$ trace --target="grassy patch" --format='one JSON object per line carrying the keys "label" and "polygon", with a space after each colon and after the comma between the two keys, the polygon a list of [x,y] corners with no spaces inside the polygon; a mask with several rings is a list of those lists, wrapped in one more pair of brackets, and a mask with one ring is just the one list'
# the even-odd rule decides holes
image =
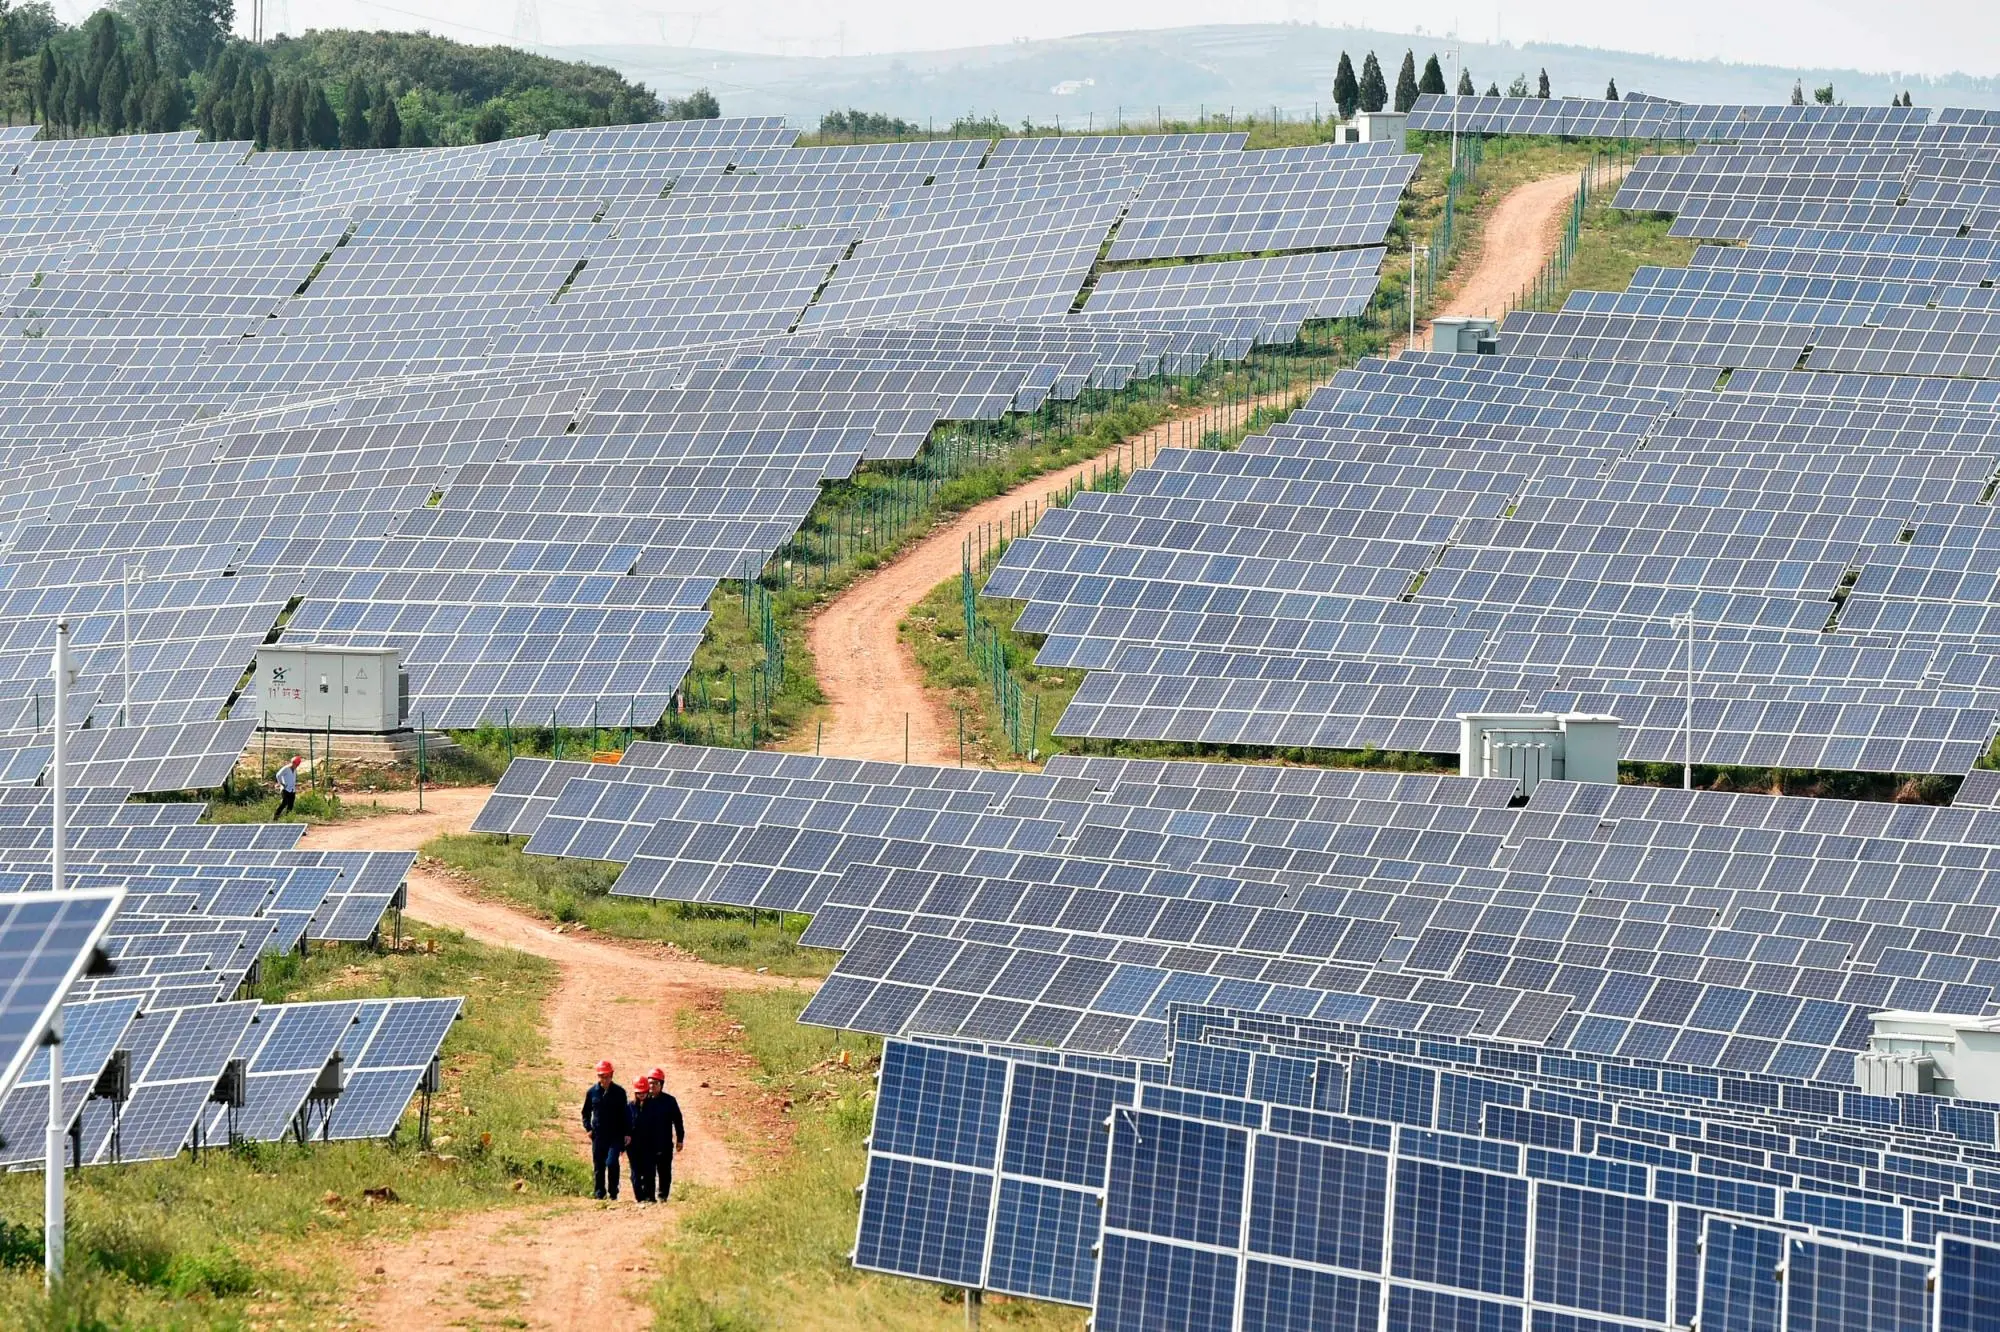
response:
{"label": "grassy patch", "polygon": [[[532,1192],[573,1193],[587,1184],[586,1175],[555,1131],[559,1087],[547,1067],[539,1016],[556,974],[549,962],[418,926],[410,950],[386,955],[350,947],[327,949],[269,970],[264,999],[313,999],[414,994],[465,994],[468,1005],[444,1045],[445,1090],[433,1101],[434,1154],[416,1149],[413,1117],[396,1143],[264,1144],[164,1162],[87,1169],[70,1175],[68,1279],[63,1297],[54,1307],[41,1295],[41,1175],[25,1172],[0,1176],[0,1326],[67,1328],[219,1328],[322,1325],[334,1315],[349,1281],[349,1256],[359,1240],[416,1231],[444,1215],[515,1198],[515,1180]],[[366,1206],[363,1189],[392,1188],[399,1202]]]}
{"label": "grassy patch", "polygon": [[1650,265],[1684,267],[1691,262],[1697,241],[1668,235],[1672,222],[1671,216],[1594,207],[1585,212],[1566,288],[1560,290],[1550,308],[1558,308],[1572,290],[1621,291],[1627,288],[1639,267]]}
{"label": "grassy patch", "polygon": [[[871,1129],[878,1042],[873,1038],[802,1027],[795,1020],[807,997],[790,991],[732,994],[725,1001],[766,1090],[790,1100],[794,1130],[789,1148],[741,1188],[727,1194],[705,1193],[688,1198],[653,1297],[657,1328],[674,1332],[722,1332],[726,1329],[958,1329],[965,1325],[962,1295],[955,1289],[856,1271],[849,1261],[858,1219],[857,1189],[866,1168],[862,1140]],[[991,1300],[984,1317],[992,1325],[1028,1329],[1076,1329],[1085,1311],[1034,1302]]]}
{"label": "grassy patch", "polygon": [[[991,681],[983,678],[965,648],[965,620],[960,578],[953,577],[932,590],[899,624],[899,634],[922,670],[926,688],[945,692],[964,723],[965,762],[982,766],[1017,761],[1000,721]],[[1039,719],[1034,744],[1043,756],[1070,748],[1050,732],[1087,674],[1080,670],[1043,670],[1032,664],[1043,639],[999,628],[1009,669],[1034,701],[1024,706],[1024,728]],[[980,613],[989,626],[1009,626],[1018,615],[1023,603],[984,602]]]}
{"label": "grassy patch", "polygon": [[579,924],[590,930],[613,937],[669,943],[711,963],[747,968],[764,968],[779,975],[820,976],[829,972],[836,955],[823,949],[801,948],[796,941],[811,918],[795,913],[757,912],[735,907],[657,902],[608,895],[619,868],[609,864],[524,855],[521,844],[477,834],[439,836],[424,844],[423,855],[433,867],[456,874],[489,893],[545,919]]}

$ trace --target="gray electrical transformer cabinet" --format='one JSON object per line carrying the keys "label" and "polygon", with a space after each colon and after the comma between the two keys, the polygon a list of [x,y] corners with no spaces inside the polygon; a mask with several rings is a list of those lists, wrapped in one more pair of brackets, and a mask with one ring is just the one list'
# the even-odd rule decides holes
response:
{"label": "gray electrical transformer cabinet", "polygon": [[257,655],[257,688],[261,725],[271,729],[386,733],[404,729],[407,713],[407,676],[400,670],[398,649],[303,644],[264,646]]}

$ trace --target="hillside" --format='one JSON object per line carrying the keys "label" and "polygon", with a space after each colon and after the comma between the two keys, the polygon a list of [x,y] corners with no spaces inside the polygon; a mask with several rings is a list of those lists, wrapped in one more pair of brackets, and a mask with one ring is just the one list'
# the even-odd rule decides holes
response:
{"label": "hillside", "polygon": [[[1273,104],[1289,116],[1311,115],[1315,100],[1325,109],[1340,52],[1350,52],[1358,69],[1365,52],[1375,50],[1392,76],[1404,50],[1443,53],[1447,38],[1350,28],[1264,24],[1111,33],[972,48],[879,56],[781,57],[651,45],[568,47],[561,53],[609,66],[656,87],[711,86],[735,114],[779,114],[811,126],[827,111],[852,107],[940,125],[971,112],[1016,124],[1026,116],[1041,126],[1060,116],[1065,126],[1153,117],[1162,105],[1169,118],[1192,119],[1200,110],[1266,114]],[[1611,77],[1626,91],[1643,90],[1684,100],[1770,103],[1785,100],[1796,80],[1811,89],[1831,81],[1844,101],[1887,105],[1891,94],[1909,88],[1920,105],[2000,106],[2000,80],[1965,76],[1928,80],[1854,71],[1688,61],[1574,46],[1464,42],[1462,59],[1480,89],[1547,68],[1557,94],[1601,96]]]}
{"label": "hillside", "polygon": [[0,17],[0,35],[14,56],[0,91],[8,121],[38,120],[59,136],[154,132],[196,127],[209,139],[249,139],[270,148],[398,147],[480,142],[577,126],[714,117],[721,109],[705,89],[669,99],[607,66],[540,55],[502,46],[472,46],[423,33],[328,30],[255,44],[228,36],[226,11],[155,0],[125,0],[115,9],[101,9],[75,27],[61,23],[46,3],[23,4]]}

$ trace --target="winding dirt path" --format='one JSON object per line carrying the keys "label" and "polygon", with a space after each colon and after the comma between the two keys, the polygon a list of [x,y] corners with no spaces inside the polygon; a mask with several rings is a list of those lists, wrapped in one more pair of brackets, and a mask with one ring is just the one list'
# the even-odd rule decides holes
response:
{"label": "winding dirt path", "polygon": [[[818,744],[826,755],[899,762],[907,756],[911,762],[944,764],[958,761],[956,721],[941,697],[924,687],[921,669],[899,637],[898,626],[913,606],[961,568],[961,551],[967,536],[983,525],[998,522],[1125,450],[1147,455],[1183,438],[1182,423],[1202,415],[1193,411],[1149,431],[1094,459],[1033,479],[952,519],[823,607],[808,624],[807,633],[826,707]],[[1539,270],[1553,247],[1577,186],[1578,174],[1567,171],[1517,187],[1496,204],[1482,231],[1480,247],[1439,306],[1453,313],[1497,313]],[[816,734],[803,727],[792,744],[810,749]],[[1419,346],[1427,342],[1428,324],[1419,324]],[[1299,391],[1263,400],[1273,406]]]}
{"label": "winding dirt path", "polygon": [[[463,932],[472,939],[549,958],[561,971],[545,1017],[550,1066],[580,1096],[596,1060],[610,1057],[628,1086],[631,1072],[660,1065],[687,1121],[686,1149],[676,1160],[675,1186],[730,1187],[758,1153],[775,1150],[784,1133],[782,1112],[752,1080],[750,1060],[733,1047],[722,998],[730,990],[809,984],[699,962],[669,949],[564,932],[477,893],[466,879],[421,861],[409,874],[409,915]],[[660,1242],[674,1222],[676,1207],[637,1207],[627,1190],[621,1203],[601,1204],[588,1199],[543,1199],[459,1217],[409,1238],[371,1247],[359,1256],[352,1314],[365,1326],[387,1329],[509,1326],[548,1329],[648,1326],[652,1315],[644,1300]],[[466,831],[490,788],[441,788],[425,792],[425,813],[414,812],[414,793],[385,795],[380,803],[409,805],[405,812],[317,827],[306,845],[330,849],[413,849],[440,833]],[[586,1161],[589,1149],[577,1117],[564,1113],[563,1134]]]}

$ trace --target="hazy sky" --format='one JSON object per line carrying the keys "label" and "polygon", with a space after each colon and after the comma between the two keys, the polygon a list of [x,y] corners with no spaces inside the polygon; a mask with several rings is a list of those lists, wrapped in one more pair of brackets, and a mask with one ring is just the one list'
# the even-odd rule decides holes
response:
{"label": "hazy sky", "polygon": [[[1993,0],[1702,0],[1605,4],[1597,0],[1421,0],[1364,10],[1320,0],[1244,0],[1220,10],[1211,0],[1020,0],[1004,5],[939,4],[934,0],[664,0],[659,4],[571,0],[265,0],[268,31],[297,31],[309,26],[419,28],[472,41],[538,40],[542,44],[646,43],[798,55],[909,51],[1121,29],[1181,26],[1219,21],[1348,23],[1380,29],[1456,33],[1472,40],[1555,41],[1684,57],[1918,73],[2000,74],[2000,22]],[[74,19],[97,5],[60,0],[59,11]],[[250,0],[238,0],[239,27],[247,31]]]}

